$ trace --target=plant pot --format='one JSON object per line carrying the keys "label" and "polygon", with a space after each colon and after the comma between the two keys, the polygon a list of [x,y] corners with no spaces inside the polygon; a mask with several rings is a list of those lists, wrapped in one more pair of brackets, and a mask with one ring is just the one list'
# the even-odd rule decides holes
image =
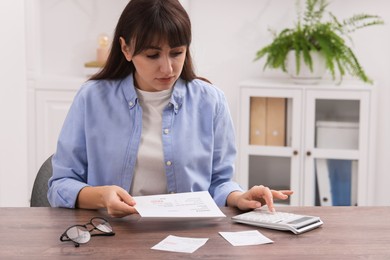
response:
{"label": "plant pot", "polygon": [[300,66],[300,70],[297,74],[296,60],[295,51],[289,51],[287,58],[287,70],[292,79],[294,83],[299,84],[317,84],[322,78],[326,71],[326,60],[320,52],[316,51],[311,51],[310,54],[312,59],[313,71],[311,71],[309,66],[305,64],[301,52]]}

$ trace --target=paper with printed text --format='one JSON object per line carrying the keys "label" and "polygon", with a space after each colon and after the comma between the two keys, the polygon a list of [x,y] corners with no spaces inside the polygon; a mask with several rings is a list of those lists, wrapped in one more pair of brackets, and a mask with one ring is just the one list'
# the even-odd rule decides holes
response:
{"label": "paper with printed text", "polygon": [[143,196],[139,196],[133,197],[136,202],[135,208],[142,218],[213,218],[226,217],[215,203],[208,191],[202,191],[200,192],[194,192],[170,194]]}

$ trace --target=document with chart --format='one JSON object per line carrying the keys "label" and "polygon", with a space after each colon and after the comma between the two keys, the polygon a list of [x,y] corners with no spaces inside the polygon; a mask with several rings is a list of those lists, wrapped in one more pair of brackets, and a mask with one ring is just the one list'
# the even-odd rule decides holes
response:
{"label": "document with chart", "polygon": [[184,219],[193,218],[215,218],[226,217],[215,203],[208,191],[202,191],[200,192],[194,192],[170,194],[143,196],[137,196],[133,197],[136,202],[135,208],[142,218],[186,218]]}

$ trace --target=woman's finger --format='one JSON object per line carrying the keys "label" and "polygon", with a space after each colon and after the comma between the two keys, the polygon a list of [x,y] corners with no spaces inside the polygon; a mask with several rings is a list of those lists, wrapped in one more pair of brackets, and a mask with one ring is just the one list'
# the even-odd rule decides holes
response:
{"label": "woman's finger", "polygon": [[274,212],[275,211],[273,201],[273,195],[271,190],[267,187],[262,186],[262,198],[265,200],[266,204],[267,205],[270,212]]}

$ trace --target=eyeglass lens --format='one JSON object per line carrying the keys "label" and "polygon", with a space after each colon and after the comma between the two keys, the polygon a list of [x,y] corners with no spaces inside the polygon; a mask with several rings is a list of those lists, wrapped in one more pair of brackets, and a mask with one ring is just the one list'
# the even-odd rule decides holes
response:
{"label": "eyeglass lens", "polygon": [[107,233],[111,233],[113,230],[110,224],[105,220],[101,218],[94,218],[91,220],[91,224],[97,229],[102,232]]}
{"label": "eyeglass lens", "polygon": [[67,230],[66,234],[68,237],[68,238],[77,243],[81,243],[82,244],[86,243],[90,240],[91,236],[88,230],[85,228],[81,226],[75,226]]}

